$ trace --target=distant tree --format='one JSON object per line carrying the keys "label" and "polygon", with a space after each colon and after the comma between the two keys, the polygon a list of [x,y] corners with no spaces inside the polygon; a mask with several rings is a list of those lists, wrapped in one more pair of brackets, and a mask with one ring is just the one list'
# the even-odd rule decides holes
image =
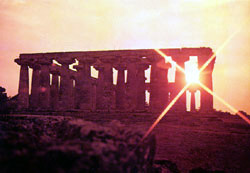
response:
{"label": "distant tree", "polygon": [[6,89],[0,86],[0,114],[4,114],[9,112],[7,104],[8,100],[7,93],[5,93],[6,91]]}

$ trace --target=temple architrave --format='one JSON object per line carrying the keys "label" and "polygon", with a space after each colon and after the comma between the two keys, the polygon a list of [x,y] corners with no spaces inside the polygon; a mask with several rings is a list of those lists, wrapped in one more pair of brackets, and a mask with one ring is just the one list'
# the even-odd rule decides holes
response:
{"label": "temple architrave", "polygon": [[[15,61],[20,67],[20,76],[18,94],[18,109],[21,111],[32,111],[36,112],[43,111],[82,111],[97,112],[104,111],[110,112],[114,111],[131,112],[158,112],[162,111],[186,84],[185,75],[176,68],[175,75],[175,82],[168,82],[168,73],[171,65],[165,63],[165,59],[161,56],[153,49],[138,49],[136,50],[121,50],[99,51],[66,52],[22,54]],[[200,48],[160,49],[169,57],[184,69],[185,62],[188,61],[190,56],[197,56],[199,69],[213,54],[212,48]],[[191,89],[193,93],[198,89],[200,92],[200,112],[208,112],[213,111],[213,97],[203,89],[199,88]],[[215,59],[204,69],[200,76],[200,81],[213,91],[212,71],[214,67]],[[186,94],[183,94],[173,107],[171,111],[182,112],[186,112]],[[91,77],[91,67],[98,71],[98,78]],[[150,83],[146,82],[145,70],[150,69]],[[29,69],[32,69],[31,86],[31,90],[29,87]],[[117,83],[114,84],[113,70],[117,70]],[[78,64],[73,66],[75,70],[70,69],[69,66],[75,63],[77,59]],[[149,91],[149,102],[146,102],[146,91]],[[191,110],[196,109],[191,103]],[[194,99],[190,102],[194,103]]]}

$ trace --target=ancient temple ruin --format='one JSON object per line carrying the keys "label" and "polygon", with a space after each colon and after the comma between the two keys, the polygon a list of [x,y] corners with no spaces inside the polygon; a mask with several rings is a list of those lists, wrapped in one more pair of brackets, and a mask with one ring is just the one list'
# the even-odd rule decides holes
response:
{"label": "ancient temple ruin", "polygon": [[[162,68],[156,64],[165,63],[165,59],[153,49],[138,49],[136,50],[122,50],[100,51],[64,52],[24,54],[20,54],[20,57],[14,61],[21,66],[18,95],[18,106],[19,110],[34,111],[34,112],[45,111],[89,111],[93,112],[104,111],[110,112],[114,111],[135,112],[157,112],[162,111],[186,84],[185,74],[176,69],[175,74],[175,82],[168,82],[168,68]],[[161,49],[166,55],[171,57],[177,64],[184,68],[184,63],[189,60],[189,56],[197,56],[199,69],[213,54],[212,48],[182,48],[180,49]],[[200,111],[208,112],[213,110],[213,97],[200,87],[194,90],[200,90]],[[200,81],[213,91],[212,74],[215,60],[213,60],[200,75]],[[184,94],[173,107],[171,111],[186,112],[186,95]],[[145,82],[145,71],[150,67],[150,83]],[[98,78],[91,77],[91,71],[94,67],[98,72]],[[32,68],[31,89],[29,89],[29,68]],[[117,70],[117,83],[114,85],[113,69]],[[74,65],[75,71],[68,67],[77,60],[78,64]],[[149,92],[149,102],[146,104],[146,98],[145,91]],[[195,106],[191,106],[193,110]]]}

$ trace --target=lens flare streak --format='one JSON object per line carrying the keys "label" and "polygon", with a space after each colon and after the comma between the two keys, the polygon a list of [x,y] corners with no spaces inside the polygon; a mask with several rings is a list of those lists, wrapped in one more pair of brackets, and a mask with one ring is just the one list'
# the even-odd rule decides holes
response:
{"label": "lens flare streak", "polygon": [[[183,93],[184,93],[191,83],[189,83],[185,85],[185,86],[178,94],[170,103],[158,117],[154,123],[151,126],[142,138],[140,143],[150,134],[155,127],[170,109],[173,106]],[[207,87],[203,84],[200,82],[198,82],[198,84],[222,103],[239,116],[250,125],[250,120],[244,115],[217,95]],[[203,65],[200,69],[199,72],[200,73],[208,66],[215,57],[229,42],[240,30],[241,28],[240,29],[234,32],[218,49]],[[166,62],[169,61],[169,63],[173,64],[174,61],[171,59],[167,58],[167,55],[163,53],[160,49],[154,49],[156,52],[160,54],[164,58]],[[175,64],[176,68],[185,74],[185,70],[180,66],[176,63]]]}
{"label": "lens flare streak", "polygon": [[230,37],[225,40],[221,46],[217,49],[216,53],[215,53],[204,63],[202,67],[201,67],[199,72],[202,72],[211,62],[216,56],[216,54],[218,54],[229,42],[240,30],[241,28],[237,30],[231,35],[230,36]]}
{"label": "lens flare streak", "polygon": [[177,95],[169,104],[158,117],[148,130],[145,134],[141,140],[141,142],[148,136],[159,122],[171,108],[181,96],[186,90],[189,86],[191,84],[187,84]]}
{"label": "lens flare streak", "polygon": [[[232,107],[232,106],[217,95],[203,84],[200,82],[198,82],[200,86],[206,90],[206,91],[212,95],[217,99],[231,110],[236,114],[239,116],[250,125],[250,121],[246,116],[239,112],[236,108]],[[233,37],[235,34],[239,32],[240,31],[237,31],[233,33],[223,44],[216,52],[216,53],[220,52]],[[200,68],[199,73],[201,73],[207,66],[215,57],[216,54],[213,54],[211,58],[207,60],[205,64]],[[163,52],[158,49],[155,49],[155,51],[159,53],[161,56],[166,57],[166,56]],[[177,64],[176,63],[176,67],[181,71],[184,73],[185,73],[185,70]]]}
{"label": "lens flare streak", "polygon": [[[168,61],[172,64],[174,63],[174,61],[166,57],[168,56],[162,52],[162,51],[158,49],[153,49],[158,53]],[[183,71],[181,72],[185,73],[185,70],[180,66],[176,63],[175,65],[177,69],[178,67],[178,70]]]}
{"label": "lens flare streak", "polygon": [[207,87],[203,84],[201,83],[199,83],[200,86],[205,89],[208,93],[212,95],[218,100],[226,106],[237,115],[239,116],[250,125],[250,121],[246,116],[241,113],[235,108],[228,103],[220,97],[214,92],[212,91]]}

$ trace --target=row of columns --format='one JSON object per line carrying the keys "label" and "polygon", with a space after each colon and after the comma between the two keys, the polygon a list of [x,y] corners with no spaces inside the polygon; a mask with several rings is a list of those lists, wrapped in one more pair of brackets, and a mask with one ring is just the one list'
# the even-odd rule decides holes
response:
{"label": "row of columns", "polygon": [[[110,111],[115,109],[122,111],[124,110],[129,111],[145,111],[145,92],[146,88],[145,77],[145,70],[150,67],[147,63],[135,58],[134,60],[128,59],[126,60],[121,57],[111,58],[106,58],[93,64],[95,69],[97,69],[99,73],[97,84],[96,94],[97,98],[96,109],[99,110],[106,110]],[[117,69],[117,84],[113,86],[113,68]],[[125,82],[125,69],[127,72],[127,82]]]}
{"label": "row of columns", "polygon": [[[145,93],[146,89],[145,76],[145,71],[151,64],[151,73],[149,89],[150,95],[150,102],[149,107],[151,112],[158,111],[162,111],[186,84],[185,79],[185,74],[177,69],[175,75],[175,83],[171,84],[168,81],[168,71],[171,66],[166,65],[162,56],[155,55],[154,57],[143,59],[140,57],[104,57],[100,58],[94,57],[79,57],[79,64],[73,67],[78,71],[73,73],[69,68],[70,64],[74,63],[75,58],[68,58],[56,59],[62,67],[55,67],[55,64],[52,64],[52,59],[48,59],[42,58],[32,62],[25,59],[16,59],[15,61],[21,66],[20,71],[20,75],[18,95],[18,105],[20,109],[63,111],[68,110],[81,110],[94,111],[99,110],[110,111],[114,110],[137,111],[144,111],[146,106],[145,101]],[[213,110],[213,97],[200,88],[201,94],[201,110],[209,111]],[[214,62],[207,66],[201,76],[201,82],[212,90],[212,74]],[[173,107],[171,111],[186,111],[186,96],[184,93]],[[171,57],[177,64],[183,68],[185,61],[189,60],[189,56],[177,54]],[[29,67],[33,69],[31,89],[31,94],[29,97],[29,80],[28,71]],[[91,65],[99,72],[98,79],[91,78]],[[113,85],[113,67],[118,71],[117,81],[117,85]],[[198,63],[200,69],[210,55],[206,57],[199,57]],[[125,69],[127,72],[127,82],[125,82]],[[50,73],[52,76],[52,81],[50,85]]]}
{"label": "row of columns", "polygon": [[[168,73],[170,66],[163,68],[157,67],[157,63],[153,61],[151,68],[151,72],[150,95],[150,100],[151,104],[150,105],[151,111],[161,111],[173,100],[186,84],[185,74],[177,68],[175,74],[175,83],[169,83],[167,79]],[[200,111],[205,112],[209,112],[213,111],[213,96],[203,89],[203,88],[192,85],[188,89],[191,93],[191,111],[197,111],[195,107],[195,92],[200,89]],[[213,92],[212,74],[215,61],[215,57],[208,65],[200,74],[200,81],[205,85]],[[184,93],[177,101],[170,110],[175,112],[177,111],[182,112],[187,110],[186,103],[186,94]],[[184,54],[177,54],[171,56],[172,60],[176,62],[180,67],[185,68],[185,62],[189,60],[189,56]],[[208,59],[212,56],[212,51],[211,54],[204,55],[202,56],[198,56],[198,68],[200,69]],[[158,57],[154,59],[159,59]]]}
{"label": "row of columns", "polygon": [[[56,64],[52,64],[52,60],[46,61],[39,61],[31,62],[21,59],[14,60],[21,66],[20,73],[18,100],[19,110],[25,110],[45,111],[52,110],[61,111],[68,110],[73,110],[75,109],[92,111],[99,110],[111,111],[114,110],[127,110],[134,111],[138,110],[142,111],[145,110],[145,70],[150,66],[143,63],[139,63],[128,65],[127,64],[115,63],[114,59],[109,59],[107,58],[101,62],[96,61],[91,58],[83,58],[79,60],[79,65],[75,66],[77,70],[73,79],[70,75],[71,71],[68,66],[73,63],[72,59],[65,60],[57,60],[61,64],[61,68],[53,68]],[[90,71],[91,64],[99,73],[98,79],[91,78]],[[118,71],[117,86],[113,85],[113,66]],[[33,69],[32,74],[31,94],[29,97],[29,67]],[[125,70],[128,70],[128,82],[125,84]],[[50,73],[52,76],[52,81],[50,85]],[[73,80],[75,80],[75,85],[73,84]]]}
{"label": "row of columns", "polygon": [[[162,111],[177,95],[185,85],[186,84],[185,79],[185,74],[177,68],[176,67],[175,78],[175,82],[173,83],[169,83],[168,80],[168,71],[171,66],[171,65],[160,65],[160,69],[159,66],[159,62],[155,61],[157,62],[152,63],[151,69],[150,100],[151,104],[150,105],[151,111]],[[186,96],[183,94],[177,101],[173,106],[170,111],[174,111],[185,112],[186,110]],[[172,60],[174,61],[180,66],[184,69],[184,64],[189,58],[189,56],[185,56],[178,54],[171,56]],[[166,63],[165,62],[164,59],[160,60],[162,64]],[[162,57],[155,57],[155,59],[159,59]]]}

